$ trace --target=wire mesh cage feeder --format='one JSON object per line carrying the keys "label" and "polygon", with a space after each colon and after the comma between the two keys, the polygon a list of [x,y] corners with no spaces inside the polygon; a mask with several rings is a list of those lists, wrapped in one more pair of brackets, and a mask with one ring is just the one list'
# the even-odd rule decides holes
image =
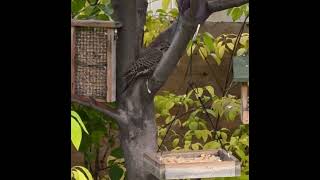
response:
{"label": "wire mesh cage feeder", "polygon": [[116,45],[117,29],[121,27],[121,23],[108,21],[88,20],[75,20],[71,19],[71,51],[72,55],[71,60],[71,81],[72,95],[75,95],[79,97],[90,97],[99,102],[111,102],[115,101],[116,93]]}
{"label": "wire mesh cage feeder", "polygon": [[240,176],[241,172],[241,162],[232,155],[228,154],[225,150],[220,149],[216,150],[207,150],[191,151],[179,152],[181,151],[173,152],[147,153],[144,154],[144,167],[147,172],[155,176],[160,180],[171,179],[187,179],[204,178],[225,177],[229,177]]}
{"label": "wire mesh cage feeder", "polygon": [[240,82],[241,84],[241,119],[244,124],[249,124],[249,98],[248,94],[249,92],[249,57],[248,55],[246,56],[237,56],[233,57],[233,81],[236,82]]}

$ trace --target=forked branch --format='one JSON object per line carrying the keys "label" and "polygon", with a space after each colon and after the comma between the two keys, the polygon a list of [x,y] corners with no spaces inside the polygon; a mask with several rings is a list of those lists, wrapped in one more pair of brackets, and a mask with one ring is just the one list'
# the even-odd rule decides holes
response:
{"label": "forked branch", "polygon": [[74,102],[84,106],[92,108],[100,112],[101,112],[117,121],[119,124],[120,125],[126,125],[127,123],[127,121],[123,118],[121,117],[119,112],[117,110],[113,109],[112,109],[103,104],[98,102],[93,102],[95,101],[86,98],[86,99],[74,96],[71,98],[72,102]]}

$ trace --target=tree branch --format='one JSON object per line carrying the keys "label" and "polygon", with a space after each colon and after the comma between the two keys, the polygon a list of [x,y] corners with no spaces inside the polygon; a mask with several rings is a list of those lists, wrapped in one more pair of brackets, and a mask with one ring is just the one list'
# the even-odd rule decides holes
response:
{"label": "tree branch", "polygon": [[[202,24],[212,13],[223,10],[233,7],[239,6],[249,2],[249,0],[208,0],[210,1],[202,0],[193,1],[191,0],[179,0],[178,6],[179,4],[180,14],[179,21],[173,23],[170,28],[166,31],[160,34],[159,37],[150,45],[156,44],[166,38],[167,41],[171,42],[170,48],[167,51],[163,56],[161,60],[150,79],[150,90],[154,92],[159,90],[174,69],[180,58],[185,50],[188,43],[195,31],[198,24]],[[173,31],[176,27],[177,29]]]}
{"label": "tree branch", "polygon": [[160,62],[154,72],[150,80],[150,90],[153,92],[158,90],[168,78],[171,73],[174,69],[180,58],[185,50],[186,46],[195,30],[196,30],[196,25],[191,23],[188,23],[188,21],[184,20],[180,16],[180,21],[176,25],[177,27],[175,35],[168,50],[163,56]]}
{"label": "tree branch", "polygon": [[148,4],[147,0],[137,0],[137,19],[137,34],[138,36],[137,43],[136,47],[138,48],[138,53],[139,55],[140,49],[143,45],[144,27],[146,20],[146,15]]}
{"label": "tree branch", "polygon": [[108,116],[116,120],[119,124],[120,125],[125,125],[129,123],[125,120],[125,119],[121,117],[119,112],[117,112],[117,110],[112,109],[106,106],[101,103],[95,102],[93,102],[88,99],[81,98],[79,97],[74,97],[74,95],[71,99],[71,101],[79,104],[85,106],[92,108],[98,111],[103,113]]}
{"label": "tree branch", "polygon": [[250,0],[209,0],[208,3],[208,7],[209,11],[213,13],[213,12],[217,12],[220,11],[234,7],[237,7],[250,2],[248,1]]}

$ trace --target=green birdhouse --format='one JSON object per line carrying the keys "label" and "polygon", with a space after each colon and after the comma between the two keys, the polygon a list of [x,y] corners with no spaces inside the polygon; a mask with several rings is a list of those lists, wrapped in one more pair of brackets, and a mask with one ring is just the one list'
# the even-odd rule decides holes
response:
{"label": "green birdhouse", "polygon": [[236,56],[234,57],[233,58],[233,70],[234,74],[233,81],[236,82],[248,82],[249,80],[249,56]]}

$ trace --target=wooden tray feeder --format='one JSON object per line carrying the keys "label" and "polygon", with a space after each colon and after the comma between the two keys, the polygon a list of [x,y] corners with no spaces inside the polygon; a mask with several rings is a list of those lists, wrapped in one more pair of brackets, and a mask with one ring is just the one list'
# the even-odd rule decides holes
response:
{"label": "wooden tray feeder", "polygon": [[115,101],[116,93],[116,44],[117,30],[121,25],[117,22],[92,20],[71,20],[71,72],[72,70],[71,79],[72,96],[73,95],[80,97],[90,97],[99,102],[110,102]]}
{"label": "wooden tray feeder", "polygon": [[233,81],[236,82],[240,82],[241,84],[241,119],[244,125],[245,124],[249,124],[249,105],[248,101],[249,95],[248,97],[249,91],[249,56],[237,56],[233,57],[233,75],[234,73]]}
{"label": "wooden tray feeder", "polygon": [[171,179],[208,178],[219,177],[229,177],[240,176],[241,172],[241,163],[233,156],[228,154],[225,150],[219,149],[220,150],[194,151],[177,152],[149,153],[144,153],[144,167],[147,172],[155,176],[160,180]]}

